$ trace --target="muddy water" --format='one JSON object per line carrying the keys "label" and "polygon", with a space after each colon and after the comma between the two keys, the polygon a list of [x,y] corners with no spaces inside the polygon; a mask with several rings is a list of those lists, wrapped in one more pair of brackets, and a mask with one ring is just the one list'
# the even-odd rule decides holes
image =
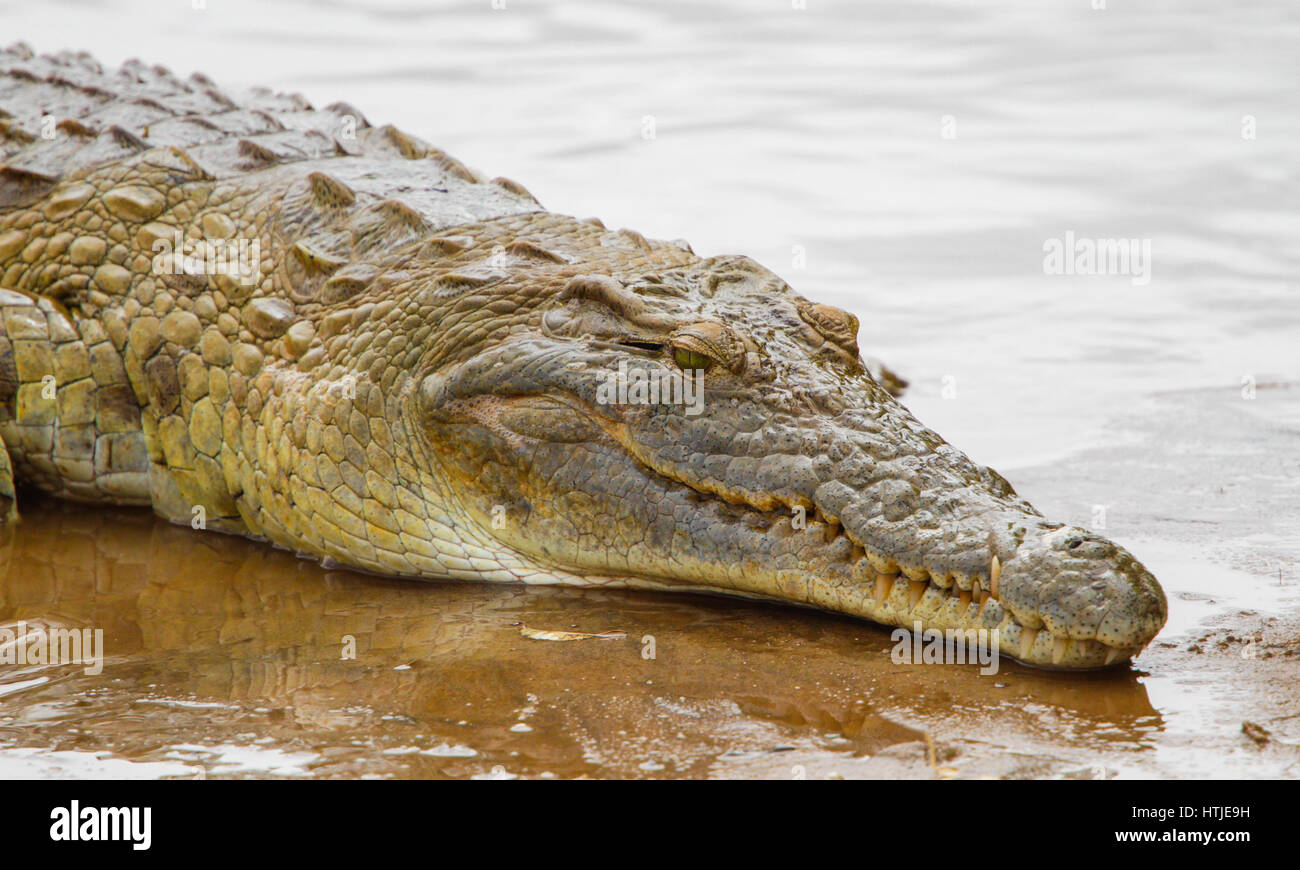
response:
{"label": "muddy water", "polygon": [[[1139,745],[1162,724],[1140,680],[1131,673],[1068,681],[1012,667],[993,682],[973,669],[893,666],[886,630],[817,613],[702,598],[451,584],[402,583],[328,570],[256,543],[169,526],[138,510],[96,514],[52,503],[33,506],[3,551],[7,565],[0,583],[0,622],[103,628],[104,673],[93,676],[77,665],[6,667],[0,680],[0,774],[47,765],[86,775],[117,758],[162,775],[603,776],[724,776],[732,772],[792,776],[797,765],[872,754],[891,745],[924,739],[921,731],[893,714],[902,706],[919,715],[960,709],[969,717],[1013,717],[1032,728],[1021,708],[1030,700],[1070,718],[1098,752]],[[520,628],[625,634],[623,638],[549,642],[523,637]]]}
{"label": "muddy water", "polygon": [[[103,628],[108,660],[99,676],[70,667],[0,665],[0,775],[256,776],[1300,776],[1300,570],[1300,321],[1297,166],[1300,19],[1293,3],[1154,2],[1095,11],[1088,2],[914,3],[654,2],[402,2],[146,4],[120,0],[92,8],[54,1],[6,10],[0,39],[27,38],[39,50],[86,48],[113,65],[132,55],[235,85],[264,84],[361,106],[373,123],[394,122],[488,173],[520,179],[551,209],[692,243],[700,254],[748,253],[784,276],[804,295],[848,307],[862,318],[861,346],[913,381],[905,403],[948,440],[1001,471],[1046,514],[1110,534],[1149,564],[1171,595],[1171,624],[1133,669],[1097,676],[1058,677],[1008,665],[991,678],[967,668],[891,665],[887,631],[823,614],[701,598],[388,582],[322,569],[260,545],[163,525],[143,513],[89,511],[30,500],[0,562],[0,621]],[[1150,277],[1044,275],[1043,244],[1066,234],[1151,241]],[[527,639],[519,628],[626,633],[623,639],[558,642]],[[1263,745],[1242,737],[1243,719],[1274,735]]]}
{"label": "muddy water", "polygon": [[[1252,672],[1217,673],[1164,641],[1135,668],[1090,675],[1053,675],[1003,661],[997,674],[982,676],[977,668],[894,664],[886,629],[818,612],[695,596],[390,581],[322,567],[254,542],[170,525],[136,509],[98,512],[29,497],[25,516],[0,547],[0,625],[102,629],[103,673],[88,673],[84,664],[0,664],[0,776],[297,777],[305,776],[480,777],[1164,776],[1291,773],[1296,757],[1242,755],[1229,726],[1252,713],[1228,684]],[[1279,602],[1283,591],[1251,587],[1252,577],[1170,553],[1161,566],[1185,582],[1232,583],[1231,607]],[[1204,622],[1206,602],[1224,598],[1185,591],[1174,595],[1175,621]],[[524,629],[622,635],[558,642],[525,637]]]}

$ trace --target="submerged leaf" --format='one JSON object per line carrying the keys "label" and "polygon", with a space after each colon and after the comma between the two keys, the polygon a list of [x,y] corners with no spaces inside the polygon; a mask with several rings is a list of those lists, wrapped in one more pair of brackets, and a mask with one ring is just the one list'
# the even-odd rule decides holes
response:
{"label": "submerged leaf", "polygon": [[589,633],[554,630],[546,630],[534,629],[522,624],[519,631],[523,636],[531,639],[553,641],[570,641],[594,638],[599,639],[622,639],[627,637],[626,633],[621,631],[611,631],[594,634]]}

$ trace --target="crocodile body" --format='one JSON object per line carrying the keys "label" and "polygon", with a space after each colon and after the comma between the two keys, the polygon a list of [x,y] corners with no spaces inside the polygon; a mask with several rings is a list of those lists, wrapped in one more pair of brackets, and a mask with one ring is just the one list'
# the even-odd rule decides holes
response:
{"label": "crocodile body", "polygon": [[1167,603],[1155,579],[1124,549],[1088,531],[1046,521],[996,473],[973,462],[916,421],[861,361],[854,316],[800,297],[777,277],[745,257],[698,258],[688,246],[547,212],[516,182],[485,178],[439,150],[340,103],[317,111],[298,96],[227,93],[199,74],[185,80],[133,61],[109,73],[83,53],[36,57],[21,44],[0,54],[0,498],[12,516],[15,480],[79,502],[142,505],[173,521],[262,539],[326,563],[395,576],[709,591],[802,603],[910,628],[995,629],[1002,653],[1046,667],[1087,668],[1128,660],[1164,625]]}

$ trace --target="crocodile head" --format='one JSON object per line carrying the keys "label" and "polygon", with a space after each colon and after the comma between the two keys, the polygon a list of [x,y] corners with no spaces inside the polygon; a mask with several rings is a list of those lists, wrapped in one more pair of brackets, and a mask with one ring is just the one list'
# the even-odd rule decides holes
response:
{"label": "crocodile head", "polygon": [[517,303],[498,306],[500,324],[480,323],[472,334],[487,337],[422,376],[412,408],[443,482],[477,532],[514,552],[531,580],[702,590],[795,602],[909,628],[997,629],[999,651],[1025,663],[1052,668],[1095,668],[1131,658],[1149,642],[1166,621],[1166,598],[1153,576],[1124,549],[1089,531],[1044,520],[999,474],[974,462],[921,424],[865,369],[857,345],[858,320],[840,309],[808,302],[767,270],[744,258],[717,258],[679,267],[619,275],[563,273],[527,294],[533,307],[521,318]]}

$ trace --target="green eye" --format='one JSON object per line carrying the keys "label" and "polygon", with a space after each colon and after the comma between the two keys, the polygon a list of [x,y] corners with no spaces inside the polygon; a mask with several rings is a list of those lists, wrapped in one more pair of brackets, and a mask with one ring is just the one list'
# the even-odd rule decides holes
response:
{"label": "green eye", "polygon": [[684,348],[679,347],[674,348],[675,362],[684,370],[708,369],[714,363],[711,358],[703,354]]}

